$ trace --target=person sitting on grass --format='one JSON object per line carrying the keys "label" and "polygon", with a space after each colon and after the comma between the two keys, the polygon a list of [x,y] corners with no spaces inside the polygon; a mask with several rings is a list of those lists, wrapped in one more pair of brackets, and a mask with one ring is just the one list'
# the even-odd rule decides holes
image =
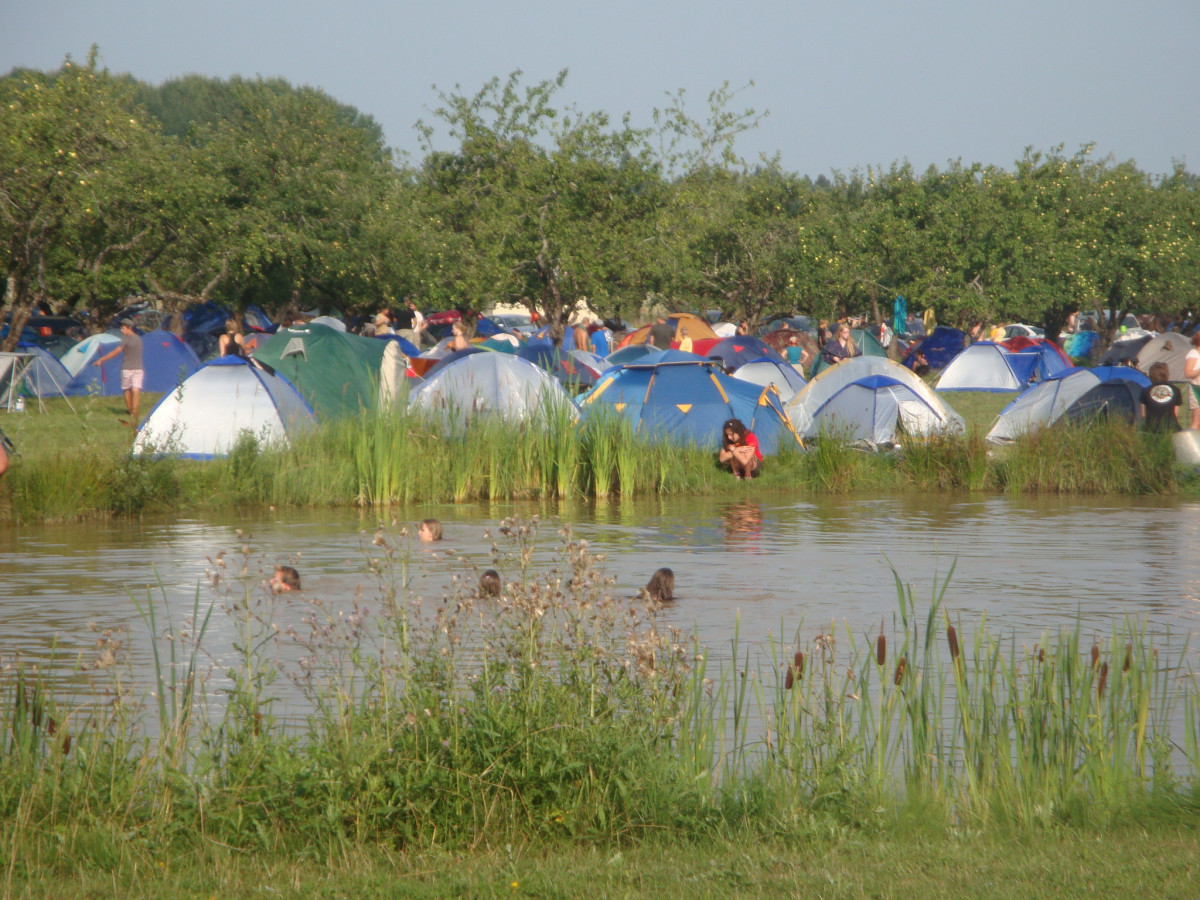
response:
{"label": "person sitting on grass", "polygon": [[727,465],[738,479],[755,477],[761,470],[763,456],[756,436],[738,418],[727,420],[722,429],[722,444],[718,454],[718,462],[722,465]]}
{"label": "person sitting on grass", "polygon": [[418,524],[417,535],[419,541],[425,543],[441,541],[443,538],[443,530],[442,525],[438,519],[431,518],[423,520]]}
{"label": "person sitting on grass", "polygon": [[277,593],[297,591],[301,590],[300,577],[297,570],[290,566],[282,565],[277,567],[269,583],[272,590]]}

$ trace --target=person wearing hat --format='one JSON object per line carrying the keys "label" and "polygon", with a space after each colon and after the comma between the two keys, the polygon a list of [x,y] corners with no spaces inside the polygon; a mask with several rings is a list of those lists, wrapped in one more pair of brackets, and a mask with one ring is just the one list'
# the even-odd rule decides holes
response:
{"label": "person wearing hat", "polygon": [[121,371],[121,386],[130,420],[123,423],[136,428],[138,423],[138,408],[144,380],[142,339],[135,329],[131,319],[126,318],[120,322],[121,340],[113,350],[97,359],[92,365],[100,367],[108,360],[120,354],[122,358]]}

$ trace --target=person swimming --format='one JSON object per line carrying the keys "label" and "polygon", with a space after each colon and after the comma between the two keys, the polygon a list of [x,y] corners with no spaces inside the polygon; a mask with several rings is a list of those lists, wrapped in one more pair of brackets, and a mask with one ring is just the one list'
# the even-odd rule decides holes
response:
{"label": "person swimming", "polygon": [[481,597],[499,597],[502,592],[502,583],[499,573],[493,569],[488,569],[481,574],[479,586],[479,593]]}
{"label": "person swimming", "polygon": [[669,568],[664,567],[656,570],[642,592],[643,596],[655,602],[669,602],[674,600],[674,591],[675,577],[673,571]]}

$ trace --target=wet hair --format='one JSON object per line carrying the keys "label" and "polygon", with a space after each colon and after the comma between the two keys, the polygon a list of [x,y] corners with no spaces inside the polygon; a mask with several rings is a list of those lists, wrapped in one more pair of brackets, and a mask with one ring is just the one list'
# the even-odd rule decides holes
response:
{"label": "wet hair", "polygon": [[1150,366],[1147,374],[1153,384],[1165,384],[1169,382],[1170,378],[1168,364],[1164,362],[1156,362]]}
{"label": "wet hair", "polygon": [[501,579],[499,573],[493,569],[488,569],[481,574],[479,586],[479,592],[482,597],[496,597],[500,596],[502,589]]}
{"label": "wet hair", "polygon": [[299,573],[295,568],[286,565],[276,566],[275,574],[278,575],[278,583],[288,590],[301,590],[301,583]]}
{"label": "wet hair", "polygon": [[658,602],[665,602],[674,600],[674,587],[675,577],[673,571],[669,568],[663,567],[655,571],[644,589],[644,593],[652,600]]}
{"label": "wet hair", "polygon": [[424,526],[428,529],[432,541],[440,541],[443,537],[443,530],[442,525],[438,519],[432,518],[421,520],[418,527]]}

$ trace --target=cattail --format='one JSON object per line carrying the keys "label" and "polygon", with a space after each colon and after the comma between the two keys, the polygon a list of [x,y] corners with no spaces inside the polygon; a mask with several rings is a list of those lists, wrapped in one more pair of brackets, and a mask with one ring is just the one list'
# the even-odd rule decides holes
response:
{"label": "cattail", "polygon": [[1125,654],[1122,671],[1127,672],[1131,666],[1132,656],[1132,644],[1126,643]]}
{"label": "cattail", "polygon": [[960,655],[960,650],[956,630],[952,624],[947,627],[947,635],[951,656],[953,661],[957,662]]}
{"label": "cattail", "polygon": [[1045,648],[1039,648],[1038,650],[1037,659],[1039,663],[1044,662],[1045,656]]}
{"label": "cattail", "polygon": [[1101,665],[1098,686],[1098,697],[1102,698],[1105,691],[1109,667],[1107,662]]}
{"label": "cattail", "polygon": [[1094,670],[1099,663],[1100,651],[1098,645],[1094,643],[1091,648],[1090,652],[1091,656],[1092,667]]}
{"label": "cattail", "polygon": [[789,666],[785,678],[785,689],[790,690],[793,686],[795,680],[802,678],[805,658],[803,652],[797,651],[794,656],[793,665]]}
{"label": "cattail", "polygon": [[62,751],[64,755],[69,754],[71,748],[72,740],[70,734],[66,733],[64,736],[62,743]]}
{"label": "cattail", "polygon": [[901,683],[905,674],[906,668],[906,658],[902,656],[897,665],[894,677],[894,685],[899,686]]}
{"label": "cattail", "polygon": [[881,667],[885,665],[886,661],[886,639],[885,635],[881,633],[877,638],[876,647],[876,657],[877,665]]}

